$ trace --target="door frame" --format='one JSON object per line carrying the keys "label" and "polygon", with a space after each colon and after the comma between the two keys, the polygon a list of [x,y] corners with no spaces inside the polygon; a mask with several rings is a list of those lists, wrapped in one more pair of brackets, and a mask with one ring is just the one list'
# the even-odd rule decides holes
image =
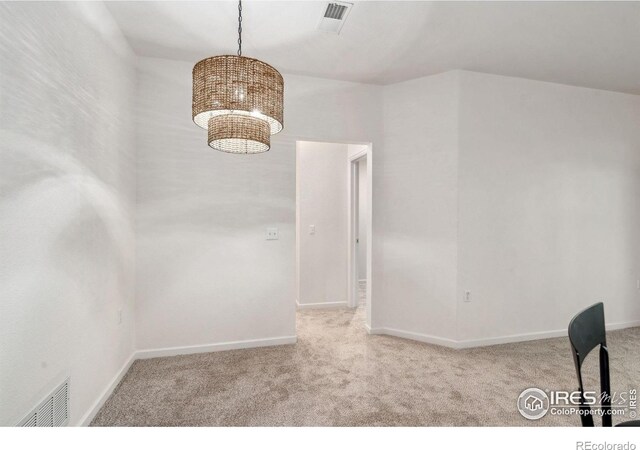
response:
{"label": "door frame", "polygon": [[372,145],[368,144],[362,149],[348,156],[348,190],[349,194],[348,225],[348,306],[354,308],[358,306],[358,278],[357,247],[359,204],[359,182],[358,165],[359,161],[366,159],[367,163],[367,173],[366,188],[367,207],[364,213],[367,219],[366,236],[367,283],[366,288],[366,324],[370,328],[371,319],[372,265],[372,176]]}

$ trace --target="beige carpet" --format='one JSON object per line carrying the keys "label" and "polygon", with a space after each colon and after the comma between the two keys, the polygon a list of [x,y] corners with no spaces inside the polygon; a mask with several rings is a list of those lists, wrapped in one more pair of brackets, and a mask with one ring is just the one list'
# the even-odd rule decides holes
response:
{"label": "beige carpet", "polygon": [[[183,356],[136,361],[118,388],[92,422],[93,426],[262,426],[266,425],[381,426],[579,425],[579,417],[547,416],[538,421],[527,421],[516,410],[516,399],[524,388],[535,386],[545,389],[575,389],[576,380],[567,338],[561,338],[465,350],[453,350],[392,337],[367,335],[363,325],[363,310],[361,306],[356,311],[344,309],[299,311],[298,316],[298,343],[294,345]],[[640,327],[608,333],[612,362],[612,388],[619,391],[640,386]],[[590,358],[589,378],[595,389],[597,385],[595,358]]]}

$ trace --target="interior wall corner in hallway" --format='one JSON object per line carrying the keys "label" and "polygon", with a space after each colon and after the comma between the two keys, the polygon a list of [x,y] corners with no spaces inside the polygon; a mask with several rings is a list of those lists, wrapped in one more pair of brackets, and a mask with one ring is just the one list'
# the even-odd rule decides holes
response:
{"label": "interior wall corner in hallway", "polygon": [[367,203],[368,201],[367,162],[366,158],[358,161],[358,181],[359,185],[358,190],[358,240],[357,244],[358,252],[357,256],[358,260],[357,264],[358,268],[358,281],[367,283],[367,235],[368,221],[367,213],[368,207]]}

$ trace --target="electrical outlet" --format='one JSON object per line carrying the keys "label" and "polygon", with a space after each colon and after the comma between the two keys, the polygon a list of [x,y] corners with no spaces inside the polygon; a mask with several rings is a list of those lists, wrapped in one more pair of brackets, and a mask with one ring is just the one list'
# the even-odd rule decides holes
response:
{"label": "electrical outlet", "polygon": [[278,228],[272,227],[266,229],[266,240],[277,240],[279,239]]}
{"label": "electrical outlet", "polygon": [[310,235],[314,235],[316,230],[316,229],[315,225],[310,225],[309,228],[309,233]]}
{"label": "electrical outlet", "polygon": [[465,291],[464,296],[464,302],[468,302],[467,303],[471,302],[471,291]]}

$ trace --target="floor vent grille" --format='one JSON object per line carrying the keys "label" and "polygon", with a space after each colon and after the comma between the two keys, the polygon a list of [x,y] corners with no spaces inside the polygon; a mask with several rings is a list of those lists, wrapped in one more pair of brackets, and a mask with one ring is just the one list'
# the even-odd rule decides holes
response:
{"label": "floor vent grille", "polygon": [[69,421],[69,379],[67,379],[50,394],[18,424],[22,427],[59,427],[66,426]]}

